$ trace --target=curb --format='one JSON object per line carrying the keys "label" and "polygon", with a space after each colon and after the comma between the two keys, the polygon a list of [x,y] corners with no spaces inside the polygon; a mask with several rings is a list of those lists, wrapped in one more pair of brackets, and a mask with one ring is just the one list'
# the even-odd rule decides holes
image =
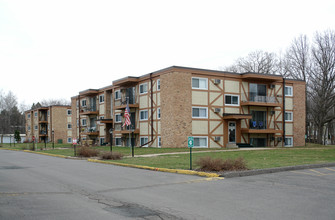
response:
{"label": "curb", "polygon": [[10,148],[0,148],[0,149],[4,150],[17,151],[21,151],[29,153],[33,153],[38,154],[49,156],[58,157],[67,159],[68,157],[69,156],[59,155],[46,153],[33,151],[27,150],[10,149],[8,149]]}
{"label": "curb", "polygon": [[305,169],[320,168],[324,167],[335,166],[335,163],[327,163],[323,164],[313,164],[301,165],[293,166],[281,167],[264,169],[250,170],[244,171],[240,171],[226,172],[218,176],[228,178],[239,177],[256,175],[273,173],[287,171],[300,170]]}
{"label": "curb", "polygon": [[146,166],[137,165],[129,164],[125,164],[116,162],[112,162],[100,160],[92,159],[87,159],[88,162],[100,163],[104,164],[108,164],[121,166],[134,168],[145,169],[155,171],[165,172],[183,174],[192,175],[196,175],[204,177],[220,177],[220,175],[215,173],[211,173],[201,172],[190,170],[174,169],[162,168],[158,168]]}

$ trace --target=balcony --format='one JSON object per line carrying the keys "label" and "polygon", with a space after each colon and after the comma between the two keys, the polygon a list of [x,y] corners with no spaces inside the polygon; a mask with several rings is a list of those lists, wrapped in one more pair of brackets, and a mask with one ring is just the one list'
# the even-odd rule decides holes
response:
{"label": "balcony", "polygon": [[250,95],[250,93],[248,98],[242,98],[242,100],[241,105],[248,106],[261,106],[276,107],[280,107],[282,103],[282,98],[273,96],[260,96]]}
{"label": "balcony", "polygon": [[95,128],[97,127],[86,127],[88,128],[84,128],[82,132],[82,134],[88,135],[91,136],[97,136],[99,135],[99,131]]}
{"label": "balcony", "polygon": [[83,115],[98,115],[99,113],[99,112],[96,107],[82,107],[80,111],[81,111],[80,114]]}
{"label": "balcony", "polygon": [[267,128],[267,122],[265,121],[256,121],[250,120],[249,123],[249,128],[242,128],[241,131],[242,133],[259,134],[269,134],[282,133],[282,130],[278,130],[271,128]]}
{"label": "balcony", "polygon": [[138,108],[139,106],[138,102],[137,102],[136,98],[132,98],[124,97],[126,98],[122,98],[118,100],[115,100],[115,109],[125,109],[127,105],[127,101],[129,100],[129,108]]}
{"label": "balcony", "polygon": [[47,136],[47,131],[45,130],[40,130],[39,132],[39,136]]}
{"label": "balcony", "polygon": [[134,134],[138,134],[139,133],[139,129],[136,129],[136,125],[134,124],[129,125],[131,126],[126,126],[122,127],[121,125],[121,134],[128,134],[134,132]]}

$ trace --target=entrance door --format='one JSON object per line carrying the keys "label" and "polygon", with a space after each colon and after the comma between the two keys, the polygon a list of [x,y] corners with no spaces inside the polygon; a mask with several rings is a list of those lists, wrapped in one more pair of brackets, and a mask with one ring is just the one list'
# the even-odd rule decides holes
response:
{"label": "entrance door", "polygon": [[230,122],[228,122],[228,142],[231,143],[236,143],[236,122],[232,121]]}

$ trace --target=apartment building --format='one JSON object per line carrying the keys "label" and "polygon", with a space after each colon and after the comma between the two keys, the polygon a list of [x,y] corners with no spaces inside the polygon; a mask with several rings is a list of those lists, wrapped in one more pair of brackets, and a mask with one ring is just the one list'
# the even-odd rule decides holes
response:
{"label": "apartment building", "polygon": [[[112,85],[99,89],[91,89],[80,92],[78,96],[72,97],[72,127],[76,127],[73,132],[73,138],[77,138],[90,144],[104,144],[112,142],[115,146],[129,146],[130,137],[135,137],[135,146],[166,147],[187,147],[187,138],[190,136],[194,137],[194,147],[219,148],[235,147],[239,145],[250,145],[260,147],[269,146],[273,147],[294,146],[301,146],[305,144],[305,81],[286,79],[278,75],[270,75],[251,73],[235,73],[220,71],[173,66],[155,72],[138,77],[127,77],[114,81]],[[131,126],[124,126],[124,113],[128,103],[130,112]]]}
{"label": "apartment building", "polygon": [[67,143],[72,143],[72,113],[71,106],[57,105],[50,105],[52,106],[40,107],[36,109],[29,110],[25,112],[25,116],[26,122],[25,121],[26,133],[26,138],[29,142],[33,140],[33,136],[36,142],[42,142]]}

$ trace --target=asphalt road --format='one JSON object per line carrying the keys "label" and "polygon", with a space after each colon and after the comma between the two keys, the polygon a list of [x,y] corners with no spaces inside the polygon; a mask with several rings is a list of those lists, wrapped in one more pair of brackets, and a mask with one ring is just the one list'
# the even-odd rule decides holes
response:
{"label": "asphalt road", "polygon": [[57,220],[86,219],[269,219],[273,220],[280,219],[335,219],[335,167],[331,167],[308,170],[303,170],[244,177],[223,179],[211,179],[193,176],[159,172],[94,163],[90,163],[84,160],[74,160],[58,158],[22,152],[0,150],[0,220],[26,219],[43,220],[53,219]]}

